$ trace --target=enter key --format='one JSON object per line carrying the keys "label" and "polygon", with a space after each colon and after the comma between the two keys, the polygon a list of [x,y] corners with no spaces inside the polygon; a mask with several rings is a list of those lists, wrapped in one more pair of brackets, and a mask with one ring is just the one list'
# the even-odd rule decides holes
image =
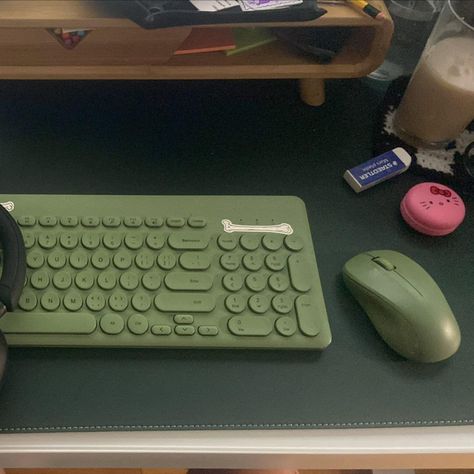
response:
{"label": "enter key", "polygon": [[299,328],[304,335],[311,337],[317,336],[321,332],[320,317],[317,304],[309,295],[301,295],[296,299],[295,306]]}
{"label": "enter key", "polygon": [[185,291],[206,291],[211,289],[213,282],[212,277],[208,274],[204,273],[186,272],[170,272],[165,278],[165,284],[170,290]]}

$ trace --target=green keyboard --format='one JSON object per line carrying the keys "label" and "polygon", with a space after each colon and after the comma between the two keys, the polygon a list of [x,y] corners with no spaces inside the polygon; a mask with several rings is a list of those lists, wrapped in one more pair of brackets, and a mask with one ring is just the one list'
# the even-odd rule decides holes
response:
{"label": "green keyboard", "polygon": [[27,277],[17,310],[0,319],[0,326],[10,345],[37,346],[200,348],[323,349],[331,343],[331,336],[304,203],[299,198],[281,196],[169,196],[43,195],[2,195],[0,200],[11,212],[21,228],[27,252]]}

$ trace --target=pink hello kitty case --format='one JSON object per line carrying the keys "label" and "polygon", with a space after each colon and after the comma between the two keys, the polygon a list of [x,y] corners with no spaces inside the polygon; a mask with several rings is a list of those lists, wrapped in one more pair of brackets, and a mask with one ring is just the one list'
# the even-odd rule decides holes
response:
{"label": "pink hello kitty case", "polygon": [[421,233],[433,236],[439,236],[446,235],[454,231],[461,223],[465,216],[465,206],[460,196],[454,191],[446,186],[431,182],[427,182],[416,185],[409,190],[402,200],[400,208],[404,220],[413,228]]}

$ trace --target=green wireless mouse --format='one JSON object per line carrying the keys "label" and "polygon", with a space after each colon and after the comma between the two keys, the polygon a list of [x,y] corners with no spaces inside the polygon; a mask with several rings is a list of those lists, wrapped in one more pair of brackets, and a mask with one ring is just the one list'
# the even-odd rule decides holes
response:
{"label": "green wireless mouse", "polygon": [[420,362],[436,362],[449,358],[459,349],[461,338],[460,329],[448,303],[439,287],[429,274],[418,264],[403,254],[389,250],[376,250],[359,254],[348,261],[343,268],[343,278],[347,287],[366,312],[378,333],[389,346],[405,358]]}

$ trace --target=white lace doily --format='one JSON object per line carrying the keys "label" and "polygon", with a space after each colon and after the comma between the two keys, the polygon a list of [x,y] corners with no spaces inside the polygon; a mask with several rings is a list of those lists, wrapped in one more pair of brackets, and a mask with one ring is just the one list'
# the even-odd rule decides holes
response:
{"label": "white lace doily", "polygon": [[[451,175],[453,175],[453,171],[452,167],[454,163],[454,155],[456,151],[462,154],[468,145],[474,141],[474,132],[470,132],[466,129],[462,134],[453,141],[449,149],[443,149],[437,150],[422,148],[417,148],[415,154],[418,165],[424,168]],[[393,126],[393,119],[395,114],[395,110],[392,106],[385,115],[384,128],[387,134],[397,136]]]}

